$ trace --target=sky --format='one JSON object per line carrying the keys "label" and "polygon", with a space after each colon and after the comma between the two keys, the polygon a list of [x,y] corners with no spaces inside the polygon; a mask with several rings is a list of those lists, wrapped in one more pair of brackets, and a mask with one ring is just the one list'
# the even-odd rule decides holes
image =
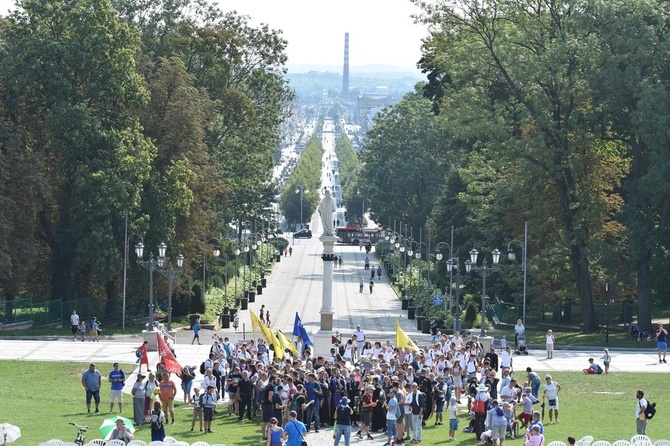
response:
{"label": "sky", "polygon": [[[345,32],[349,32],[350,52],[350,66],[379,64],[414,68],[421,55],[421,39],[427,35],[424,26],[414,24],[411,16],[420,10],[408,0],[338,0],[334,1],[314,0],[215,0],[223,10],[235,10],[241,14],[250,16],[250,24],[254,26],[265,22],[273,29],[282,30],[283,36],[288,42],[287,51],[289,68],[296,65],[320,65],[341,66],[343,62]],[[14,0],[0,0],[0,12],[3,16],[14,4]]]}

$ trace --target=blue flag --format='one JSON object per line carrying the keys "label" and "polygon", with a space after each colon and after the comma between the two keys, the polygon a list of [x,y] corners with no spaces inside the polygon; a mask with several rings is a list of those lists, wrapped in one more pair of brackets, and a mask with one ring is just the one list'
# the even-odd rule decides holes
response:
{"label": "blue flag", "polygon": [[309,337],[307,332],[297,312],[296,312],[294,325],[293,330],[293,335],[301,337],[303,340],[305,345],[313,346],[313,343]]}

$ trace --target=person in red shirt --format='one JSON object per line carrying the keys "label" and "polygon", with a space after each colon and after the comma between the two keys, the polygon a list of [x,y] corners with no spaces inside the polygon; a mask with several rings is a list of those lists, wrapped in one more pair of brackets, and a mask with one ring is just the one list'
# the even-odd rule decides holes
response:
{"label": "person in red shirt", "polygon": [[137,349],[137,353],[139,365],[138,373],[141,373],[142,364],[146,364],[147,369],[147,373],[152,371],[149,368],[148,354],[149,348],[148,341],[144,341],[144,343]]}
{"label": "person in red shirt", "polygon": [[174,399],[177,393],[177,388],[174,382],[169,379],[170,377],[169,373],[165,372],[164,371],[162,379],[159,385],[160,389],[160,399],[167,416],[168,413],[171,420],[171,424],[175,424]]}

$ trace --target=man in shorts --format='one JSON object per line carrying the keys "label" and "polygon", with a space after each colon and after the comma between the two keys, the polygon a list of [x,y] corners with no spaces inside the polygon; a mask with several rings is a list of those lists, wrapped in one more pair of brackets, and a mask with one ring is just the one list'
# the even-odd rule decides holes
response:
{"label": "man in shorts", "polygon": [[100,394],[99,392],[101,385],[101,376],[94,363],[91,363],[88,370],[83,373],[81,378],[81,382],[86,391],[86,402],[87,412],[90,413],[91,399],[95,399],[95,413],[99,413]]}
{"label": "man in shorts", "polygon": [[79,317],[76,312],[76,310],[72,310],[72,313],[70,317],[71,325],[71,331],[73,335],[73,341],[76,341],[77,334],[79,327]]}
{"label": "man in shorts", "polygon": [[174,399],[176,395],[177,391],[175,383],[169,379],[171,375],[167,372],[164,372],[161,381],[159,385],[160,391],[160,399],[164,410],[166,415],[166,421],[169,414],[171,420],[171,424],[175,424]]}
{"label": "man in shorts", "polygon": [[216,398],[214,395],[214,391],[215,387],[213,385],[209,385],[202,399],[203,409],[203,413],[204,425],[205,433],[212,433],[211,426],[214,410],[216,406]]}
{"label": "man in shorts", "polygon": [[667,336],[668,332],[663,326],[662,324],[659,324],[656,334],[655,339],[656,337],[657,344],[659,363],[667,363],[666,359],[667,349]]}
{"label": "man in shorts", "polygon": [[115,362],[113,365],[113,370],[109,373],[108,380],[111,384],[110,397],[110,413],[113,412],[113,409],[115,401],[118,401],[119,410],[120,414],[122,412],[123,396],[123,389],[125,382],[125,373],[119,369],[119,363]]}

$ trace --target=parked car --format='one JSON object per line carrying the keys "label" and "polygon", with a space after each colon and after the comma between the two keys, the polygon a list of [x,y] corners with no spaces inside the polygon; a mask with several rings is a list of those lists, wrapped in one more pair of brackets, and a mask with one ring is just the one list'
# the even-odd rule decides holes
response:
{"label": "parked car", "polygon": [[310,239],[312,238],[312,234],[311,230],[307,229],[302,229],[293,234],[293,238],[306,238]]}

